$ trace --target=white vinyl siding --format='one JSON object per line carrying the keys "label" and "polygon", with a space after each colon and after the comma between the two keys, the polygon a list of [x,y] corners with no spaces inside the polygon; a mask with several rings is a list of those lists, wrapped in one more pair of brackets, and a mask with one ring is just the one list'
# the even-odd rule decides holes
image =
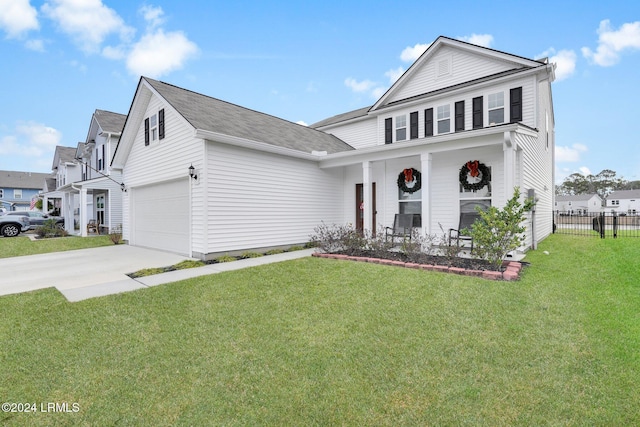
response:
{"label": "white vinyl siding", "polygon": [[[447,47],[442,47],[437,53],[418,70],[413,74],[412,78],[408,81],[387,100],[388,103],[409,98],[409,97],[466,82],[482,77],[519,67],[516,64],[487,57],[466,51],[461,51]],[[450,71],[443,75],[442,70],[443,61],[451,61]]]}
{"label": "white vinyl siding", "polygon": [[[356,149],[364,148],[368,146],[374,146],[378,141],[377,137],[378,129],[377,119],[373,117],[368,119],[337,127],[328,129],[324,132],[332,134]],[[382,131],[384,135],[384,122]],[[384,137],[383,135],[382,140],[384,143]]]}
{"label": "white vinyl siding", "polygon": [[211,254],[273,246],[304,243],[323,220],[326,224],[343,223],[342,169],[321,170],[316,162],[300,160],[241,148],[214,142],[207,142],[209,173],[207,179],[207,206],[208,250]]}

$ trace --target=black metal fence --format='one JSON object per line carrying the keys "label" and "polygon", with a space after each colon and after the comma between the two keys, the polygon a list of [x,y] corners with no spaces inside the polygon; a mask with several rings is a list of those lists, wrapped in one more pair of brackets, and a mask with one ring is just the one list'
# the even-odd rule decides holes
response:
{"label": "black metal fence", "polygon": [[554,222],[553,227],[554,233],[559,234],[581,235],[604,238],[633,237],[640,237],[640,216],[636,215],[622,215],[610,213],[593,213],[581,215],[572,215],[561,213],[554,213]]}

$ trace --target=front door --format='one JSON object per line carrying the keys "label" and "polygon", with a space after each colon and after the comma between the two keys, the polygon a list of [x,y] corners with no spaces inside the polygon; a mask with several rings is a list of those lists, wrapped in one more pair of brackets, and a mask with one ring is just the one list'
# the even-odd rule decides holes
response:
{"label": "front door", "polygon": [[[363,184],[361,183],[356,185],[356,203],[355,207],[356,211],[356,229],[362,233],[364,226],[364,201]],[[375,236],[376,214],[376,185],[375,181],[372,185],[372,221],[373,229],[372,231]]]}

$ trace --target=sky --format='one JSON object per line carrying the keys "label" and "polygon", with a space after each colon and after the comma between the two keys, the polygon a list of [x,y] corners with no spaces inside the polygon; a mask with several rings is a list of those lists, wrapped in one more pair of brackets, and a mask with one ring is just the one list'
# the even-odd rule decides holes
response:
{"label": "sky", "polygon": [[100,109],[127,115],[141,75],[299,123],[311,124],[334,115],[372,105],[440,34],[532,59],[547,57],[558,65],[553,90],[556,142],[556,180],[559,184],[570,173],[595,174],[606,168],[629,180],[640,180],[640,2],[625,0],[597,2],[539,0],[535,2],[503,1],[481,2],[475,1],[421,2],[325,0],[307,1],[81,0],[0,0],[0,170],[50,172],[56,145],[75,147],[86,139],[93,111]]}

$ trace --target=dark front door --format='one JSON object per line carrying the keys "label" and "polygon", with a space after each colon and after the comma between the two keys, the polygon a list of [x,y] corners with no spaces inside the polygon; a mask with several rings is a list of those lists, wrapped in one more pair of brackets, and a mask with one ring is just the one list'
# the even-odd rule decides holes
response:
{"label": "dark front door", "polygon": [[[363,231],[364,227],[364,201],[363,184],[356,184],[356,203],[355,207],[356,211],[356,229],[359,231]],[[372,185],[372,194],[371,198],[372,202],[372,222],[371,222],[373,230],[372,231],[375,235],[376,217],[376,185],[375,181]]]}

